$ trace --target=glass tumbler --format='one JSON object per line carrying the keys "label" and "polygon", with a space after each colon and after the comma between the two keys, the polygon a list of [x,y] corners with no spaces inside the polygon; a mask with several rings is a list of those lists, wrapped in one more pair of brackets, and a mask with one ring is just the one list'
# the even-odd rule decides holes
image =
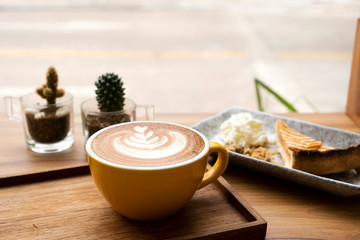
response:
{"label": "glass tumbler", "polygon": [[39,96],[35,93],[30,93],[20,97],[16,97],[10,96],[4,97],[5,109],[5,113],[9,119],[22,122],[24,130],[26,143],[30,150],[39,153],[45,153],[60,152],[68,149],[73,145],[74,141],[73,114],[73,96],[69,93],[66,92],[64,96],[56,99],[56,104],[47,104],[47,101]]}

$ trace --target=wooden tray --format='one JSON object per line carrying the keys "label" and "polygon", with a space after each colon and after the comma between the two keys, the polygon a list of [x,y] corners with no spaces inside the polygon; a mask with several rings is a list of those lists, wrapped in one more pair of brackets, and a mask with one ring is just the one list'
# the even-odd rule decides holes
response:
{"label": "wooden tray", "polygon": [[182,210],[172,217],[162,221],[149,223],[132,221],[122,217],[113,210],[100,194],[95,185],[91,176],[88,175],[0,188],[0,203],[2,207],[0,211],[1,220],[0,229],[0,236],[9,239],[26,239],[43,238],[50,239],[65,238],[88,239],[236,239],[265,239],[267,224],[265,220],[222,178],[197,192],[189,203]]}
{"label": "wooden tray", "polygon": [[2,136],[0,139],[0,151],[2,155],[0,159],[0,187],[35,181],[39,181],[67,176],[71,176],[84,173],[88,173],[88,166],[84,146],[84,141],[81,134],[81,125],[78,117],[75,122],[75,144],[68,150],[64,152],[51,154],[38,154],[31,151],[26,147],[22,125],[22,123],[11,121],[5,118],[5,116],[0,116],[0,128]]}

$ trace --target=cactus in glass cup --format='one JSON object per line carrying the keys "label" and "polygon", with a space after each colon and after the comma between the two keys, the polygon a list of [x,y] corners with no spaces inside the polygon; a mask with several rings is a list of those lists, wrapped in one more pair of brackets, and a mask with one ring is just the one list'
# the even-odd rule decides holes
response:
{"label": "cactus in glass cup", "polygon": [[131,115],[125,109],[125,90],[122,79],[117,75],[113,73],[106,73],[98,77],[97,81],[95,81],[96,91],[95,89],[96,99],[89,101],[96,106],[99,112],[93,112],[83,113],[83,119],[85,139],[89,137],[94,133],[105,127],[115,124],[132,121]]}
{"label": "cactus in glass cup", "polygon": [[45,99],[46,99],[48,104],[55,104],[57,98],[64,96],[65,92],[63,89],[58,88],[58,75],[56,69],[52,66],[50,66],[47,71],[46,80],[46,84],[44,84],[40,87],[36,89],[36,93],[41,97]]}
{"label": "cactus in glass cup", "polygon": [[101,112],[108,112],[121,111],[124,107],[125,95],[122,80],[116,74],[112,73],[107,73],[98,77],[98,80],[94,83],[98,90],[95,90],[96,95],[96,99],[98,103],[98,107]]}
{"label": "cactus in glass cup", "polygon": [[72,110],[72,105],[67,104],[59,105],[56,104],[56,99],[65,96],[65,90],[58,88],[58,75],[55,67],[51,66],[47,69],[46,79],[46,83],[36,89],[36,94],[46,100],[46,104],[40,104],[39,102],[36,109],[30,108],[26,110],[26,119],[29,133],[36,142],[43,143],[53,143],[58,142],[66,138],[71,128]]}

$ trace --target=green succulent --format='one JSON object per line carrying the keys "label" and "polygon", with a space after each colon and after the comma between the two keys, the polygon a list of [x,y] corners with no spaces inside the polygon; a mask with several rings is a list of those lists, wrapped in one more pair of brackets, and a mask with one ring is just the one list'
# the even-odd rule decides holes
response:
{"label": "green succulent", "polygon": [[44,84],[40,87],[36,89],[36,93],[41,97],[45,99],[46,99],[48,104],[55,104],[57,98],[64,96],[65,92],[63,89],[59,89],[58,86],[58,75],[56,69],[52,66],[50,66],[47,71],[46,80],[46,84]]}
{"label": "green succulent", "polygon": [[97,88],[95,91],[96,95],[96,99],[98,103],[98,107],[101,112],[108,112],[119,111],[123,110],[125,98],[125,88],[123,88],[123,83],[121,79],[116,74],[112,73],[107,73],[98,77],[98,80],[94,83]]}

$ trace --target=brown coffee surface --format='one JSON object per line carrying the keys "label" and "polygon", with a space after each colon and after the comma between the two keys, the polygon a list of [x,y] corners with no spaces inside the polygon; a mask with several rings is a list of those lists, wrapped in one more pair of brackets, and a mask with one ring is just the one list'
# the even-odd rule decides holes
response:
{"label": "brown coffee surface", "polygon": [[179,126],[165,123],[149,122],[134,122],[129,124],[122,124],[104,131],[99,134],[93,139],[91,147],[94,153],[105,160],[115,163],[129,166],[144,167],[154,167],[170,165],[189,160],[201,153],[205,147],[205,143],[202,137],[193,131],[189,129]]}

